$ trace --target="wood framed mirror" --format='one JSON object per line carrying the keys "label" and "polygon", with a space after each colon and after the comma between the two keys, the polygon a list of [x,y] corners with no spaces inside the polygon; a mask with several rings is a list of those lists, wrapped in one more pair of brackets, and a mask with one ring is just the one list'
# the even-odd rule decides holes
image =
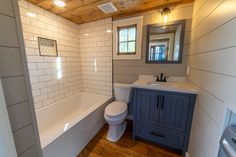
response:
{"label": "wood framed mirror", "polygon": [[182,20],[178,21],[170,22],[165,27],[161,24],[155,24],[147,25],[147,37],[146,56],[146,63],[157,63],[174,64],[178,64],[182,63],[182,56],[184,40],[186,20]]}

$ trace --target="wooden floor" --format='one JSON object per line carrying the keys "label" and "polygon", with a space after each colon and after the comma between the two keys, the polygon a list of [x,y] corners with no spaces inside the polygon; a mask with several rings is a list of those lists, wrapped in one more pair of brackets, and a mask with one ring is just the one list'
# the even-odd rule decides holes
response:
{"label": "wooden floor", "polygon": [[116,143],[112,143],[106,140],[106,135],[108,128],[106,124],[102,129],[94,138],[85,148],[78,156],[79,157],[180,157],[180,155],[165,149],[152,144],[140,141],[133,141],[132,138],[132,128],[129,124],[126,130],[126,131],[121,139]]}

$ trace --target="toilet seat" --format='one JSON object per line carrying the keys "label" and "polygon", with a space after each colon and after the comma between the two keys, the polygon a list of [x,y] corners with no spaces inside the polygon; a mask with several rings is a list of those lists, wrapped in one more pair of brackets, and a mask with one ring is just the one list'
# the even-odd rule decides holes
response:
{"label": "toilet seat", "polygon": [[105,120],[111,125],[114,125],[121,124],[127,116],[127,113],[129,112],[124,112],[124,113],[118,116],[112,116],[104,115]]}
{"label": "toilet seat", "polygon": [[122,102],[115,102],[117,101],[113,102],[107,106],[105,110],[105,115],[108,117],[112,117],[110,118],[115,117],[116,117],[120,116],[124,114],[126,114],[127,110],[127,104]]}

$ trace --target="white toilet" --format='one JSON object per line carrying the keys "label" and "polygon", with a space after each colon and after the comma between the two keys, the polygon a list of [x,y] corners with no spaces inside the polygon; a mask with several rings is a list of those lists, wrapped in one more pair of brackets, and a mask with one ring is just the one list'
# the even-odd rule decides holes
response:
{"label": "white toilet", "polygon": [[126,123],[125,119],[126,119],[128,113],[128,109],[127,104],[129,100],[129,98],[131,86],[130,84],[120,83],[114,83],[114,85],[115,101],[109,104],[105,109],[104,117],[106,121],[109,125],[109,131],[108,129],[107,139],[112,142],[115,142],[119,140],[123,134],[126,128],[127,123]]}

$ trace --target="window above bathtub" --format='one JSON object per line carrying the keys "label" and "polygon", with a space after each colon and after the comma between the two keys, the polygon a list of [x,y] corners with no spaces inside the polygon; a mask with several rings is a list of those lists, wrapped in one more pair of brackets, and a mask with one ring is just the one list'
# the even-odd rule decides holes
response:
{"label": "window above bathtub", "polygon": [[113,35],[113,59],[116,60],[140,60],[141,58],[141,53],[142,37],[143,19],[142,15],[141,17],[137,17],[124,19],[115,21],[113,23],[113,30],[114,34]]}

